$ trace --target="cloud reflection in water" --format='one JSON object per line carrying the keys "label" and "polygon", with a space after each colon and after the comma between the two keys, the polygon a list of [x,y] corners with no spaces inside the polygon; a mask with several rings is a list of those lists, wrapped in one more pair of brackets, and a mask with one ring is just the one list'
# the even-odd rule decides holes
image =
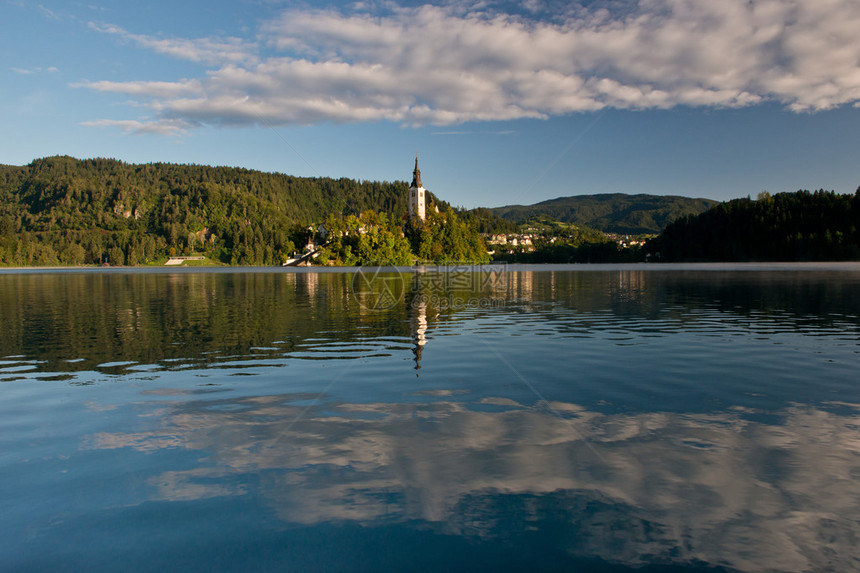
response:
{"label": "cloud reflection in water", "polygon": [[521,531],[554,531],[568,553],[626,564],[703,562],[747,571],[849,569],[859,561],[860,503],[856,481],[860,473],[860,405],[833,405],[827,409],[796,405],[778,413],[779,425],[758,423],[742,407],[725,413],[691,414],[666,413],[602,414],[566,402],[531,408],[508,399],[468,401],[445,395],[419,403],[323,403],[293,423],[304,407],[293,403],[308,396],[274,395],[226,401],[158,403],[160,428],[145,433],[95,433],[84,442],[87,449],[133,448],[144,452],[178,447],[205,452],[207,457],[197,469],[168,471],[147,478],[154,500],[181,501],[248,494],[250,482],[284,522],[299,524],[351,521],[367,525],[410,523],[465,537],[488,538],[512,535],[512,521]]}

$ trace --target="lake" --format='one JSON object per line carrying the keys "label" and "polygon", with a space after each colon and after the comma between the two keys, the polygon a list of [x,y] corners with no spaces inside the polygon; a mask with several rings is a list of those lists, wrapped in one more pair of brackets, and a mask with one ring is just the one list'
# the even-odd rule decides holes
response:
{"label": "lake", "polygon": [[0,571],[845,571],[860,569],[860,264],[772,265],[492,266],[406,269],[190,269],[0,270]]}

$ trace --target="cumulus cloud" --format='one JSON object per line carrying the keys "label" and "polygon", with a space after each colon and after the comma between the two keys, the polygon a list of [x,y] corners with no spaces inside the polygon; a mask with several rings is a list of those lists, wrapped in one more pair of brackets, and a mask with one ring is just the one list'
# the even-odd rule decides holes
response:
{"label": "cumulus cloud", "polygon": [[356,4],[352,11],[304,9],[288,10],[261,27],[253,45],[241,39],[167,39],[133,34],[114,26],[93,23],[92,27],[163,54],[211,65],[202,77],[174,82],[92,82],[87,87],[144,98],[161,117],[194,123],[231,125],[393,121],[408,125],[451,125],[465,122],[535,118],[605,109],[668,109],[676,106],[741,107],[775,101],[796,112],[818,111],[860,102],[860,44],[854,39],[860,24],[860,4],[854,0],[775,0],[702,2],[695,0],[637,0],[573,4],[564,9],[538,0],[528,0],[518,12],[500,10],[497,5],[459,2],[443,6],[400,7],[396,5]]}

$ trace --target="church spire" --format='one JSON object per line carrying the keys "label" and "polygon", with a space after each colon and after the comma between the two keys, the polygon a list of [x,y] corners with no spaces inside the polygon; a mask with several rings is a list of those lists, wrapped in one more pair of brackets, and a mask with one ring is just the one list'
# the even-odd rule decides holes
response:
{"label": "church spire", "polygon": [[415,163],[415,167],[413,173],[413,180],[411,186],[415,188],[423,187],[420,176],[420,170],[418,164],[418,158],[416,154]]}

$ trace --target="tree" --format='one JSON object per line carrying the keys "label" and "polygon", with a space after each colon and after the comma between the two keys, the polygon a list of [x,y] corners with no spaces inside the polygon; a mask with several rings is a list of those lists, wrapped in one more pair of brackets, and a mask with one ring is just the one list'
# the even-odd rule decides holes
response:
{"label": "tree", "polygon": [[125,255],[122,249],[117,246],[112,246],[108,251],[108,258],[111,265],[120,266],[125,264]]}

